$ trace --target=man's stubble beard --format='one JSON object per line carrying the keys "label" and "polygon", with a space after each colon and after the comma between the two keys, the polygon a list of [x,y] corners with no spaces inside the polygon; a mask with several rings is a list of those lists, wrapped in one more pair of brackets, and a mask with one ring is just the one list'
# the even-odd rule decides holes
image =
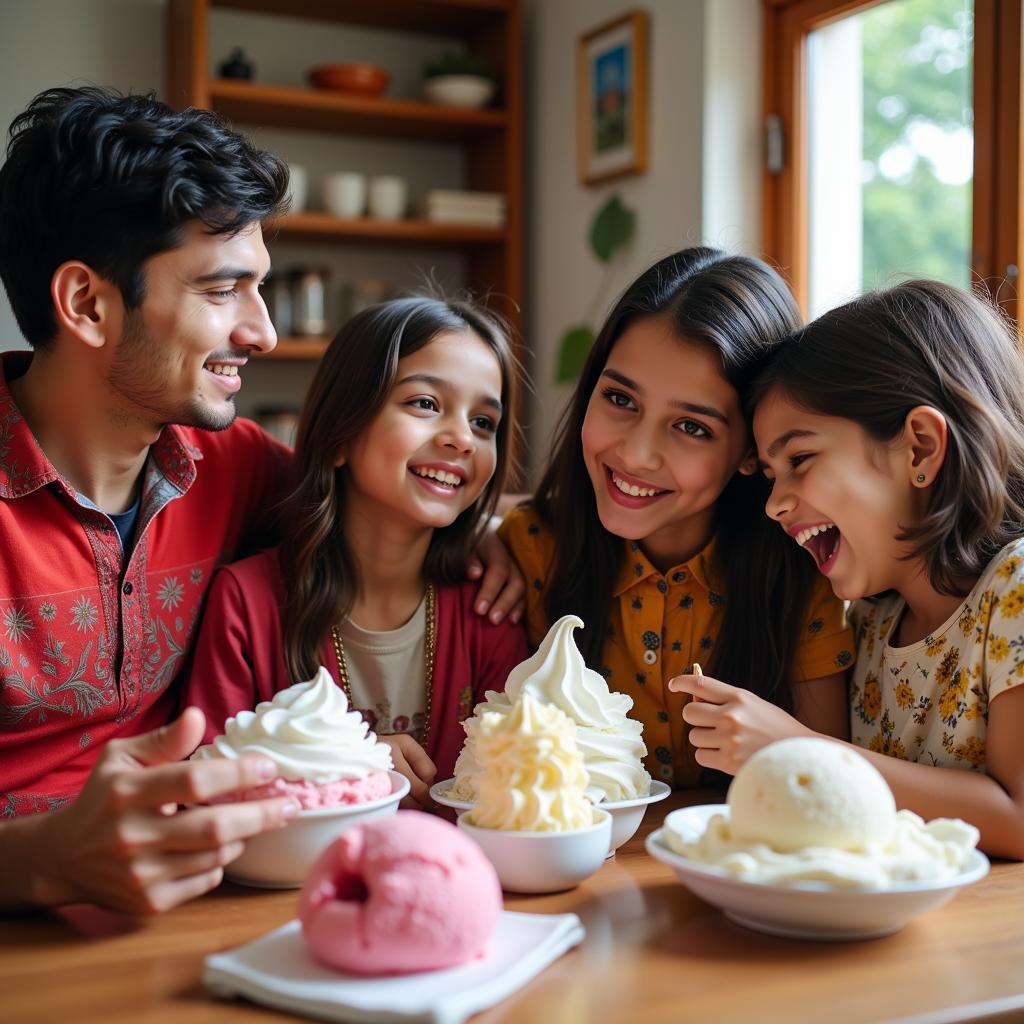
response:
{"label": "man's stubble beard", "polygon": [[198,397],[173,405],[167,402],[165,389],[160,386],[164,375],[163,348],[146,328],[138,309],[127,314],[123,331],[108,376],[108,385],[125,406],[124,415],[125,425],[131,420],[153,422],[163,426],[172,424],[215,432],[224,430],[231,426],[237,416],[233,395],[227,397],[229,411],[219,415]]}

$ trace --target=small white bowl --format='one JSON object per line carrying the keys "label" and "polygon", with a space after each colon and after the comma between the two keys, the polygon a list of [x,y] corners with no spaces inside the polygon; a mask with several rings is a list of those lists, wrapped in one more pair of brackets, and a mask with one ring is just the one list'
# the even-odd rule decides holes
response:
{"label": "small white bowl", "polygon": [[711,815],[728,812],[727,805],[700,805],[674,811],[666,817],[665,826],[647,837],[646,847],[651,856],[669,866],[694,895],[721,909],[732,921],[757,931],[793,938],[817,940],[858,940],[885,936],[900,930],[911,918],[942,905],[952,899],[958,889],[985,876],[990,868],[985,855],[974,849],[963,871],[952,877],[934,881],[900,883],[883,889],[840,888],[821,882],[800,882],[789,885],[758,883],[735,878],[717,869],[677,854],[665,842],[669,828],[692,842],[701,836]]}
{"label": "small white bowl", "polygon": [[433,784],[430,788],[429,793],[431,797],[437,804],[460,811],[465,811],[471,809],[475,802],[456,799],[450,795],[450,790],[456,781],[453,777]]}
{"label": "small white bowl", "polygon": [[540,832],[506,831],[475,826],[465,821],[466,813],[459,815],[456,824],[476,841],[494,867],[504,890],[515,893],[551,893],[571,889],[597,871],[607,855],[611,832],[611,817],[606,811],[594,808],[595,823],[586,828],[563,832]]}
{"label": "small white bowl", "polygon": [[[671,788],[663,782],[652,780],[650,795],[631,800],[606,801],[596,806],[609,812],[612,819],[611,835],[608,854],[609,857],[635,834],[644,816],[648,805],[665,799],[671,793]],[[460,811],[466,811],[474,806],[474,802],[455,799],[449,793],[455,781],[453,777],[436,783],[430,788],[430,795],[436,803]]]}
{"label": "small white bowl", "polygon": [[630,800],[612,801],[604,801],[597,806],[609,812],[612,819],[612,825],[609,856],[614,855],[615,851],[631,838],[636,833],[649,805],[667,798],[671,791],[671,787],[660,781],[652,780],[649,795]]}
{"label": "small white bowl", "polygon": [[402,798],[409,792],[410,786],[406,778],[394,770],[389,770],[392,788],[391,795],[376,800],[334,808],[300,810],[296,818],[281,828],[256,835],[247,840],[242,854],[225,868],[225,876],[230,880],[253,887],[279,889],[300,887],[313,864],[324,849],[345,830],[355,824],[395,813]]}
{"label": "small white bowl", "polygon": [[430,77],[423,82],[423,92],[427,99],[440,105],[472,109],[482,108],[490,102],[495,92],[495,83],[491,79],[475,75],[453,74]]}

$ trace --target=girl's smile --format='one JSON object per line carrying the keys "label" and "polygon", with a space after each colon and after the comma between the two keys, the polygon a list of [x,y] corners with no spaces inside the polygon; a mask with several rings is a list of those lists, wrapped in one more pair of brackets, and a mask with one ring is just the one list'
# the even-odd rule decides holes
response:
{"label": "girl's smile", "polygon": [[769,392],[754,411],[754,431],[765,475],[774,482],[765,510],[814,560],[819,570],[828,577],[836,596],[849,600],[905,587],[920,573],[920,564],[905,559],[911,547],[898,536],[919,517],[922,494],[912,486],[912,447],[900,439],[890,445],[876,442],[855,421],[806,411],[777,390]]}
{"label": "girl's smile", "polygon": [[396,522],[417,531],[448,526],[479,497],[495,469],[497,455],[496,434],[502,411],[502,371],[492,350],[472,332],[444,332],[418,350],[400,359],[392,393],[369,426],[340,458],[339,464],[346,466],[350,480],[346,490],[346,515],[362,517],[379,531]]}
{"label": "girl's smile", "polygon": [[[613,348],[588,404],[581,432],[582,452],[603,527],[617,536],[642,542],[648,557],[664,568],[680,563],[705,546],[713,533],[714,504],[749,452],[747,430],[736,391],[723,375],[720,358],[711,345],[680,338],[666,317],[654,316],[637,320],[628,326]],[[754,472],[751,456],[743,472]]]}

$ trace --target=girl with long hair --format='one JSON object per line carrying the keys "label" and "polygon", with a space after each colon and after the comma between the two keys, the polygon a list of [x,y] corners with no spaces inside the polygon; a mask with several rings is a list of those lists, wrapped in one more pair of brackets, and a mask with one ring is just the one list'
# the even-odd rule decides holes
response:
{"label": "girl with long hair", "polygon": [[588,665],[604,674],[612,688],[632,696],[648,750],[647,767],[654,777],[685,787],[722,781],[703,774],[686,739],[683,696],[669,692],[666,682],[698,661],[711,674],[751,690],[825,732],[844,732],[845,693],[842,672],[851,659],[851,639],[840,604],[761,514],[768,484],[756,472],[756,458],[744,404],[749,386],[775,346],[800,324],[796,306],[782,279],[760,260],[692,247],[658,261],[625,290],[600,331],[561,424],[552,459],[531,502],[510,512],[500,531],[526,577],[528,630],[535,646],[555,619],[571,612],[585,620],[580,646]]}
{"label": "girl with long hair", "polygon": [[413,799],[425,805],[436,769],[450,776],[464,736],[461,724],[487,689],[502,690],[508,671],[527,655],[523,629],[508,619],[497,625],[472,611],[478,584],[465,581],[469,556],[498,499],[509,469],[518,370],[500,323],[472,303],[420,297],[395,300],[366,310],[348,322],[331,343],[319,367],[299,423],[294,464],[296,483],[285,509],[282,546],[222,569],[213,581],[186,698],[206,711],[210,737],[220,731],[224,719],[298,681],[310,679],[323,664],[380,738],[391,744],[395,767],[410,779]]}
{"label": "girl with long hair", "polygon": [[[1024,629],[1024,363],[1015,331],[987,300],[937,282],[915,281],[864,297],[824,315],[787,342],[756,386],[755,434],[766,473],[774,482],[766,508],[775,528],[851,605],[857,649],[848,700],[852,742],[885,776],[899,804],[926,818],[962,817],[980,828],[981,846],[993,855],[1024,859]],[[752,717],[771,712],[774,736],[806,733],[803,727],[720,682],[688,678],[678,684],[702,699],[686,711],[700,763],[733,773],[762,741],[745,728]]]}

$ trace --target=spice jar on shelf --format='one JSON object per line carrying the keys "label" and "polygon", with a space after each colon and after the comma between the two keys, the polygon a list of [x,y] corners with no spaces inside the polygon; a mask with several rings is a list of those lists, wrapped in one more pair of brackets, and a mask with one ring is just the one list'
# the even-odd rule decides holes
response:
{"label": "spice jar on shelf", "polygon": [[291,275],[286,272],[276,272],[267,283],[264,294],[267,310],[279,339],[288,337],[293,332],[293,320]]}
{"label": "spice jar on shelf", "polygon": [[326,279],[329,273],[323,268],[306,267],[297,269],[293,272],[291,293],[292,297],[293,331],[297,336],[324,336],[327,331],[326,306]]}

